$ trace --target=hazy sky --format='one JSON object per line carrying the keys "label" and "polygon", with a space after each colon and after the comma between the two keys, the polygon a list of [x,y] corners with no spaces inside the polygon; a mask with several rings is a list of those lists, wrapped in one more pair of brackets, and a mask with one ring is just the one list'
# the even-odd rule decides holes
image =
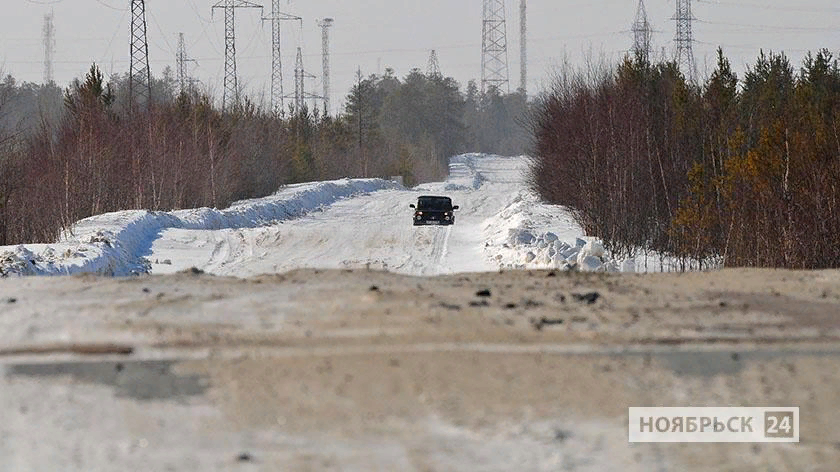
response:
{"label": "hazy sky", "polygon": [[[393,67],[401,77],[413,67],[425,69],[430,49],[437,49],[442,72],[465,84],[470,79],[480,77],[481,24],[482,0],[431,0],[408,2],[388,0],[292,0],[283,9],[304,18],[302,39],[307,70],[321,76],[320,33],[315,20],[333,16],[332,43],[332,76],[334,109],[342,105],[359,66],[365,75]],[[56,81],[63,86],[86,71],[94,60],[108,73],[128,70],[129,0],[3,0],[4,7],[0,22],[0,67],[24,81],[41,82],[43,75],[43,48],[41,38],[44,13],[54,10],[57,43],[55,66]],[[786,51],[797,63],[805,51],[825,47],[840,51],[840,7],[830,0],[750,0],[745,2],[733,0],[694,1],[695,52],[701,73],[711,68],[715,48],[721,44],[739,71],[754,60],[760,48]],[[588,52],[619,59],[633,43],[630,31],[638,0],[529,0],[529,93],[540,91],[554,65],[565,56],[577,64]],[[191,68],[192,75],[219,92],[224,63],[223,14],[219,9],[211,17],[211,7],[218,0],[146,0],[152,71],[157,75],[167,66],[174,66],[178,32],[186,33],[189,54],[198,60]],[[248,94],[264,94],[270,83],[270,25],[261,23],[259,10],[237,10],[238,75]],[[673,54],[674,0],[648,0],[646,5],[654,33],[654,49]],[[506,0],[512,90],[519,85],[519,0]],[[293,86],[294,48],[300,39],[295,23],[286,23],[284,69],[287,93]],[[262,1],[269,12],[271,1]]]}

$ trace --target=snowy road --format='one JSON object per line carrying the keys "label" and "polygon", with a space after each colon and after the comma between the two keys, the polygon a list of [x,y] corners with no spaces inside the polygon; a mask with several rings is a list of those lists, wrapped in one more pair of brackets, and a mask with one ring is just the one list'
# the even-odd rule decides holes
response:
{"label": "snowy road", "polygon": [[[543,203],[527,186],[528,158],[470,154],[452,157],[449,178],[444,182],[426,184],[410,189],[383,179],[349,179],[288,185],[269,197],[238,202],[226,209],[197,208],[166,212],[131,210],[98,215],[79,221],[55,243],[0,247],[0,276],[95,274],[111,276],[137,275],[145,273],[166,274],[196,267],[212,274],[244,277],[278,273],[300,268],[332,269],[363,268],[386,270],[402,274],[429,276],[454,273],[495,271],[501,268],[536,269],[578,267],[583,270],[626,271],[623,263],[611,260],[597,241],[583,240],[583,232],[565,208]],[[413,227],[411,205],[422,194],[447,195],[460,207],[453,227]]]}
{"label": "snowy road", "polygon": [[[524,172],[528,164],[524,158],[504,158],[492,156],[466,156],[453,159],[450,177],[447,182],[423,185],[412,190],[384,190],[343,200],[303,217],[271,226],[256,228],[212,230],[167,229],[155,240],[147,257],[152,263],[152,272],[159,274],[171,273],[194,267],[214,274],[246,277],[265,273],[279,273],[298,268],[373,268],[414,275],[436,275],[450,273],[491,271],[499,268],[485,254],[485,222],[496,215],[525,189]],[[457,215],[457,224],[451,227],[415,227],[411,225],[412,210],[408,207],[422,194],[446,194],[461,208]]]}

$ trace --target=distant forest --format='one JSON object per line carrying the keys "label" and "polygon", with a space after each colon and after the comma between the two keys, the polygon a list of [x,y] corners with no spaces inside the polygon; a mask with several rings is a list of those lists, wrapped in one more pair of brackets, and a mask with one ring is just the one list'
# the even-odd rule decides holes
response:
{"label": "distant forest", "polygon": [[99,213],[129,209],[168,210],[206,206],[222,208],[239,199],[269,195],[285,184],[348,177],[402,177],[407,185],[445,178],[449,156],[464,152],[527,153],[532,137],[526,124],[530,106],[523,93],[503,94],[493,89],[482,95],[473,81],[462,91],[454,79],[413,70],[401,79],[388,69],[384,75],[361,76],[347,97],[347,109],[337,116],[328,116],[320,110],[276,113],[247,99],[223,114],[211,96],[197,90],[180,93],[170,69],[153,81],[153,102],[129,114],[127,75],[105,78],[95,63],[85,77],[75,80],[66,90],[51,84],[18,83],[9,75],[0,82],[0,245],[53,241],[77,220]]}
{"label": "distant forest", "polygon": [[535,106],[536,151],[532,176],[533,187],[549,202],[568,206],[589,233],[603,238],[616,254],[629,254],[643,248],[689,260],[722,263],[731,267],[766,267],[799,269],[840,268],[840,65],[827,49],[807,56],[797,70],[784,54],[762,53],[740,80],[722,51],[718,51],[717,66],[705,83],[690,83],[672,62],[650,63],[640,58],[629,58],[615,67],[606,65],[575,72],[569,68],[559,71],[552,87]]}

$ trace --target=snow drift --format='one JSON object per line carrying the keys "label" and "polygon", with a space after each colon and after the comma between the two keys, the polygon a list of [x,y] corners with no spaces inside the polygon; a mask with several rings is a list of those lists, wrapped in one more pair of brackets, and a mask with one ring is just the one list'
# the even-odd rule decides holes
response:
{"label": "snow drift", "polygon": [[91,273],[120,276],[147,273],[151,267],[145,257],[152,243],[164,229],[172,228],[216,230],[223,229],[254,228],[300,217],[342,199],[386,189],[402,188],[397,183],[379,179],[343,179],[335,181],[291,185],[268,197],[239,202],[224,210],[206,208],[165,212],[156,212],[140,210],[123,211],[94,216],[80,221],[55,244],[36,244],[0,247],[0,276],[43,275],[64,275],[78,273]]}
{"label": "snow drift", "polygon": [[496,215],[486,220],[484,226],[486,242],[485,247],[485,255],[501,269],[553,269],[614,272],[635,272],[635,266],[617,262],[612,260],[601,242],[597,238],[585,237],[582,229],[573,219],[568,210],[561,206],[547,204],[541,201],[538,196],[529,191],[522,191],[513,198],[507,206]]}

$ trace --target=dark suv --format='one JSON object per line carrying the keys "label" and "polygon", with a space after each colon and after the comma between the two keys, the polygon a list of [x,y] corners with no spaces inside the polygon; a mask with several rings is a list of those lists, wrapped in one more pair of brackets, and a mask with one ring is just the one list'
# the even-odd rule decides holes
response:
{"label": "dark suv", "polygon": [[413,223],[415,226],[424,225],[451,225],[455,223],[455,216],[454,211],[459,209],[458,205],[453,207],[451,198],[440,196],[420,196],[417,205],[411,204],[410,207],[415,209]]}

